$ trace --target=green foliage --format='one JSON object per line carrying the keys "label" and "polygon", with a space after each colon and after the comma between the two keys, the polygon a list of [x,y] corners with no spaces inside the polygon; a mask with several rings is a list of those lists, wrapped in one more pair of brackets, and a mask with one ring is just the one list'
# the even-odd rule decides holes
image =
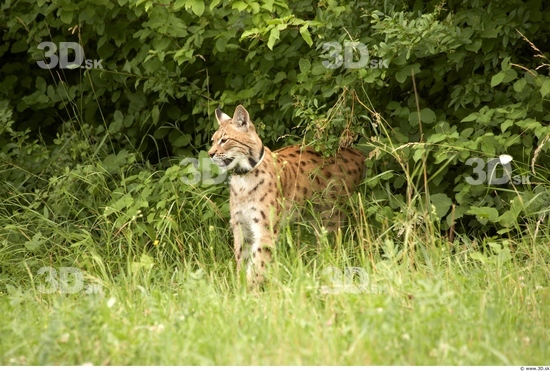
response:
{"label": "green foliage", "polygon": [[[477,0],[459,3],[383,1],[321,2],[254,1],[136,0],[68,2],[64,0],[34,1],[5,1],[0,18],[2,33],[0,80],[0,169],[7,185],[0,193],[7,196],[13,188],[26,195],[54,188],[57,208],[67,207],[66,179],[77,184],[92,179],[117,191],[128,181],[115,176],[138,163],[159,163],[159,171],[174,172],[172,158],[193,157],[207,148],[215,124],[211,114],[217,106],[247,105],[265,143],[274,148],[290,143],[306,142],[329,154],[356,141],[369,155],[366,187],[373,196],[369,216],[398,221],[402,205],[414,206],[424,218],[433,218],[442,230],[479,230],[485,233],[521,231],[523,224],[548,215],[548,171],[550,78],[546,56],[536,47],[547,45],[550,9],[539,0],[498,3]],[[512,175],[530,181],[499,185],[468,183],[474,169],[467,161],[476,157],[486,162],[503,154],[513,156]],[[90,68],[42,69],[36,64],[46,56],[39,44],[44,41],[79,43]],[[166,192],[146,192],[113,207],[130,212],[158,203],[155,194],[170,198]],[[334,58],[327,43],[342,46],[340,56],[347,62],[361,60],[360,42],[369,52],[368,64],[357,69],[345,64],[328,68],[326,62]],[[102,186],[85,185],[77,189],[79,201],[93,196]],[[91,152],[97,163],[83,161]],[[80,140],[74,137],[78,130],[86,133]],[[80,214],[80,209],[66,215],[68,219]],[[209,194],[219,194],[219,188],[213,188]],[[158,175],[159,181],[171,175]]]}
{"label": "green foliage", "polygon": [[[6,0],[0,6],[0,282],[0,350],[2,364],[176,364],[332,364],[523,364],[546,359],[548,339],[548,290],[550,185],[549,178],[550,116],[549,37],[550,7],[540,0],[496,2],[477,0],[461,2],[382,0],[351,1],[221,0],[82,0]],[[232,264],[231,237],[228,229],[227,176],[210,165],[206,151],[215,128],[214,109],[221,105],[229,114],[238,103],[246,105],[261,137],[271,149],[294,143],[308,144],[328,155],[353,143],[367,154],[367,177],[349,203],[352,225],[341,233],[304,236],[310,225],[283,229],[266,292],[252,296],[242,290]],[[77,293],[41,292],[40,269],[77,269],[91,286]],[[327,295],[333,282],[326,271],[363,268],[372,282],[368,293]],[[36,62],[54,60],[40,44],[53,41],[61,60],[61,42],[78,43],[84,51],[83,67],[43,69]]]}

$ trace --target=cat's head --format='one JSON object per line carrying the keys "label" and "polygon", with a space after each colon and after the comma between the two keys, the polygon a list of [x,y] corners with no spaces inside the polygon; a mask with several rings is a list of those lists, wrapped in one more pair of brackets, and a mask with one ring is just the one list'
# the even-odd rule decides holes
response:
{"label": "cat's head", "polygon": [[216,117],[219,124],[219,128],[214,134],[212,140],[212,148],[208,151],[209,155],[215,163],[227,170],[231,170],[237,174],[245,174],[253,170],[262,158],[264,154],[264,148],[261,140],[257,134],[254,126],[246,109],[241,104],[236,108],[232,118],[219,109],[216,109]]}

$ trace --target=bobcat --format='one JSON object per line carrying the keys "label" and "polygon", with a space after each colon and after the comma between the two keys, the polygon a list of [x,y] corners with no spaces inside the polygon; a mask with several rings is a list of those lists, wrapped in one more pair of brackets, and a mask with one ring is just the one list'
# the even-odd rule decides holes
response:
{"label": "bobcat", "polygon": [[242,268],[243,261],[247,262],[247,282],[254,287],[263,281],[266,265],[270,260],[281,221],[295,207],[303,206],[307,202],[311,202],[321,214],[321,218],[328,219],[329,228],[336,223],[340,213],[331,210],[337,200],[348,195],[361,180],[364,172],[364,154],[355,149],[343,149],[335,157],[323,158],[321,154],[308,147],[302,148],[297,145],[289,146],[273,152],[263,145],[245,108],[239,104],[232,119],[218,108],[215,113],[220,128],[213,134],[213,144],[208,154],[217,165],[233,173],[230,180],[230,203],[231,225],[234,237],[234,250],[238,271]]}

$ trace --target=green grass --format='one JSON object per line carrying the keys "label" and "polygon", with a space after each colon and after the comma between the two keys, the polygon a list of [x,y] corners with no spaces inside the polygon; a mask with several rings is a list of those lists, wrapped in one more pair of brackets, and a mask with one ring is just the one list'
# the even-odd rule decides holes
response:
{"label": "green grass", "polygon": [[[383,219],[382,206],[372,200],[353,196],[352,224],[339,235],[313,235],[309,226],[290,225],[283,230],[267,284],[261,292],[248,292],[235,272],[227,214],[227,200],[221,193],[223,185],[201,188],[184,186],[180,167],[176,166],[160,171],[134,163],[130,155],[113,166],[90,157],[88,164],[51,170],[56,174],[42,177],[48,184],[26,194],[4,183],[0,219],[0,365],[156,365],[512,365],[547,364],[550,336],[550,228],[544,220],[523,220],[523,233],[501,238],[457,235],[452,241],[439,234],[436,214],[425,214],[412,204],[421,197],[412,193],[410,205],[404,205],[401,221],[390,225]],[[52,267],[59,275],[66,268],[82,273],[82,287],[71,294],[47,281],[45,267]],[[68,287],[78,284],[73,275]]]}
{"label": "green grass", "polygon": [[[228,365],[519,365],[548,363],[549,313],[548,265],[550,240],[507,240],[476,242],[457,237],[453,243],[434,238],[434,244],[426,244],[416,229],[408,230],[402,238],[374,238],[371,228],[359,222],[338,238],[314,238],[295,226],[286,228],[267,287],[259,293],[247,292],[235,274],[229,246],[229,235],[220,227],[207,228],[211,236],[189,241],[194,252],[175,261],[160,253],[162,249],[174,248],[177,242],[153,244],[146,249],[137,245],[137,224],[108,241],[130,249],[123,252],[114,246],[102,258],[96,251],[104,240],[91,238],[76,251],[60,250],[43,259],[35,257],[14,264],[28,268],[13,271],[12,281],[3,275],[6,290],[0,294],[0,363],[6,365],[82,364],[107,365]],[[43,275],[36,274],[40,264],[56,267],[73,266],[84,271],[84,288],[76,293],[43,293],[39,285],[50,286]],[[346,280],[337,274],[358,266],[364,270]],[[17,252],[0,250],[4,259],[13,260]],[[186,229],[185,225],[169,236],[175,237]],[[29,267],[34,258],[39,262]]]}

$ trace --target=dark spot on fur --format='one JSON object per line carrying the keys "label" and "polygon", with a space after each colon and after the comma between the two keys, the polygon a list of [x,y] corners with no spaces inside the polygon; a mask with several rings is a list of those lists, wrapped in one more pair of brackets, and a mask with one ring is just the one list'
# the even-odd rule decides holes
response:
{"label": "dark spot on fur", "polygon": [[249,193],[250,194],[254,193],[258,188],[261,185],[265,182],[265,179],[261,179],[263,180],[259,181]]}
{"label": "dark spot on fur", "polygon": [[259,223],[259,219],[256,217],[254,217],[253,220],[255,223]]}
{"label": "dark spot on fur", "polygon": [[260,211],[260,212],[263,219],[266,219],[266,216],[263,210]]}

